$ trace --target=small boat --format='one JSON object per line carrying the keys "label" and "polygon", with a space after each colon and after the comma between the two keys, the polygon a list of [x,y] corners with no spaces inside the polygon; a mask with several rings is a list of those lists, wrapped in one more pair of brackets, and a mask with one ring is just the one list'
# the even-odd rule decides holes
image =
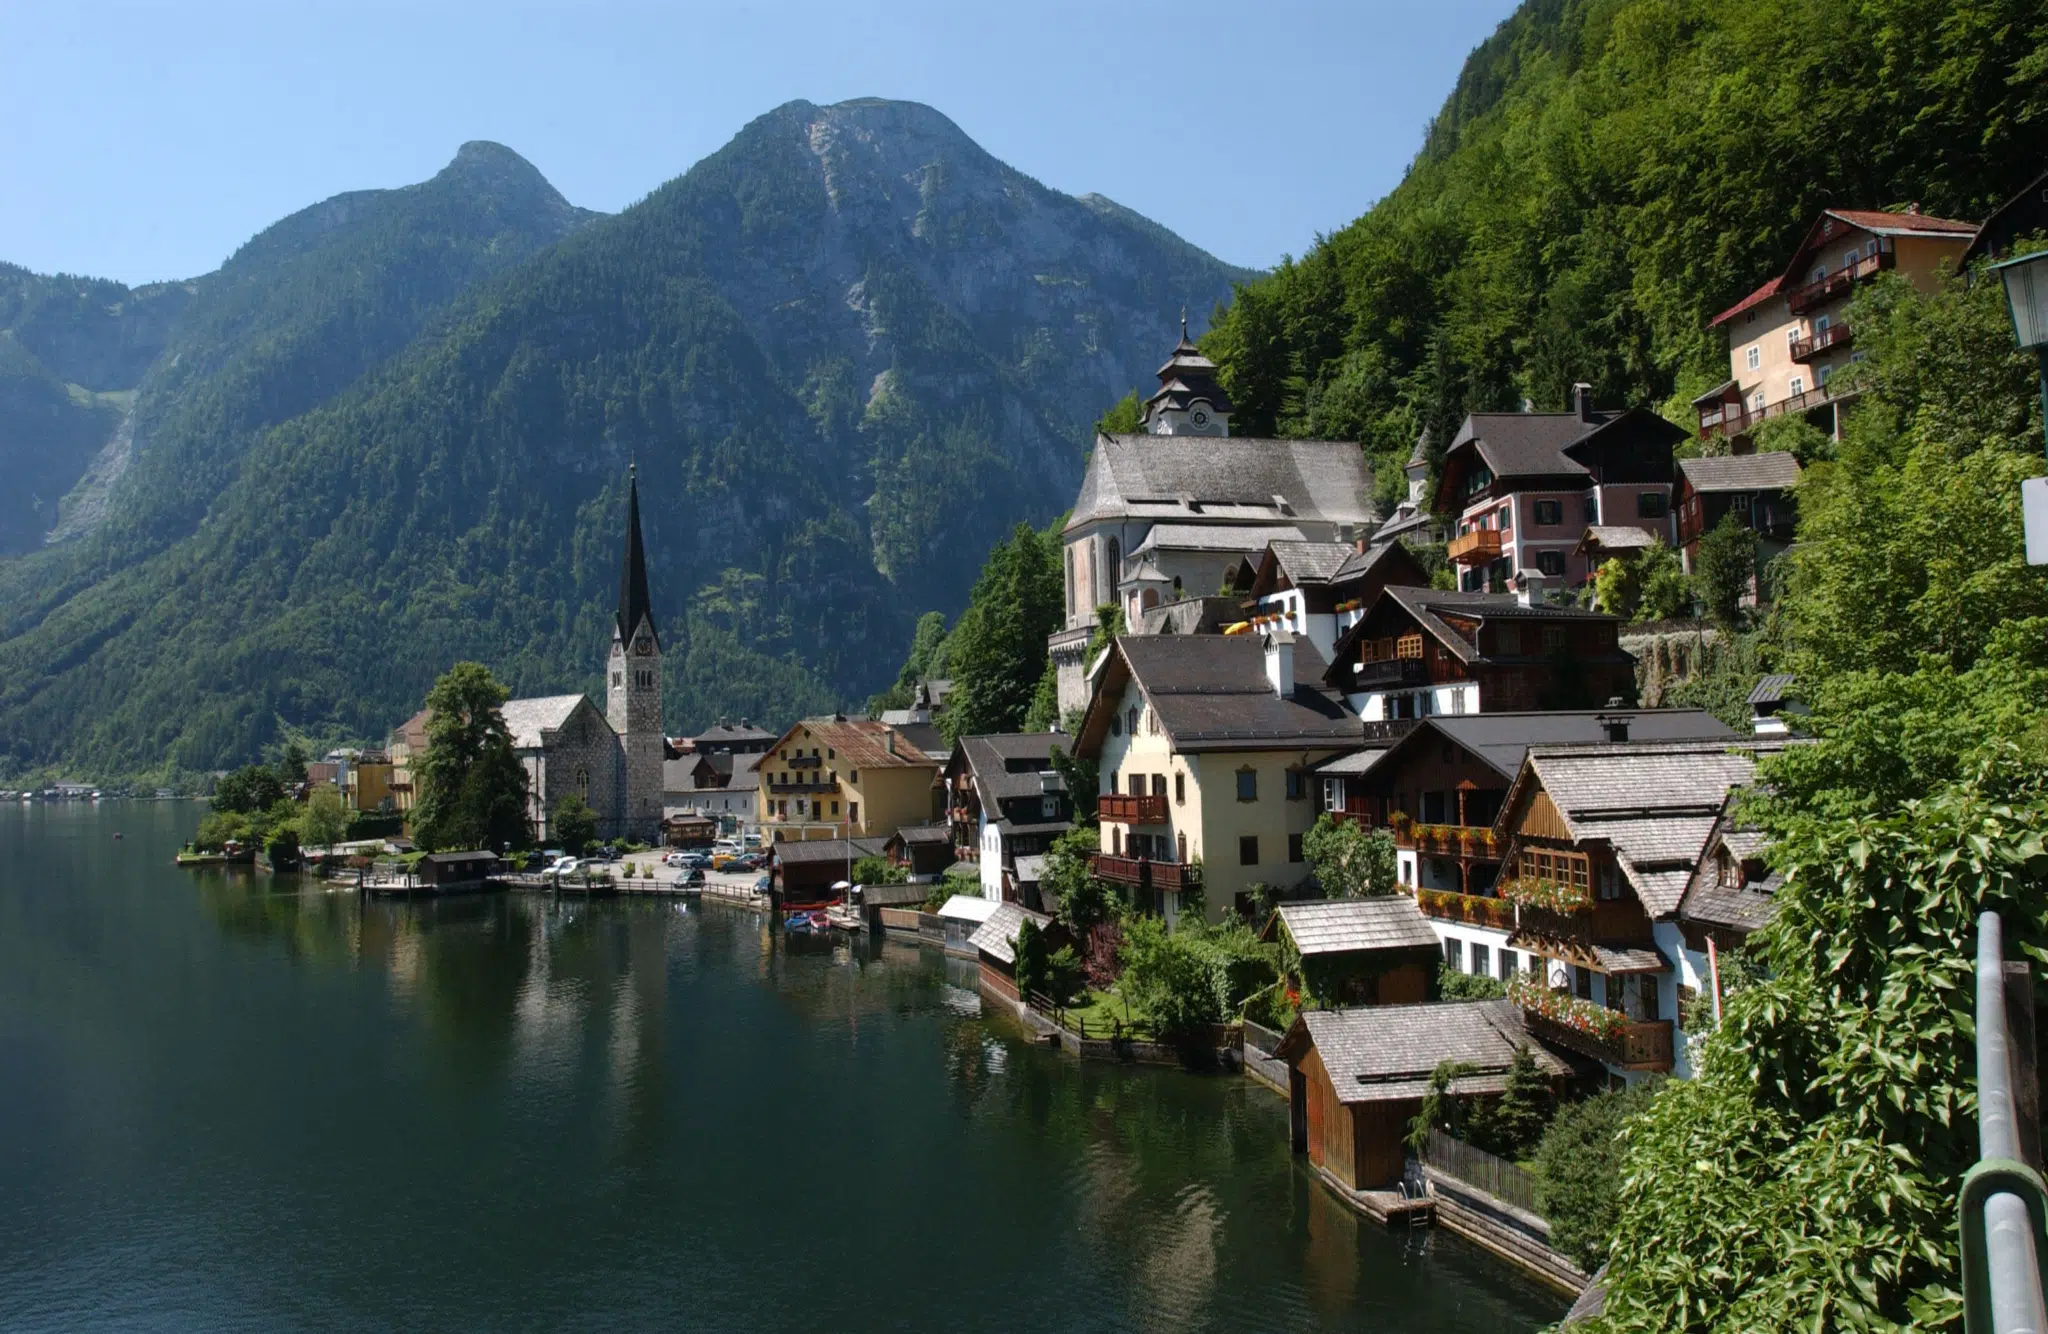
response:
{"label": "small boat", "polygon": [[815,931],[821,931],[828,930],[832,924],[831,918],[828,912],[822,909],[813,911],[809,915],[810,928]]}
{"label": "small boat", "polygon": [[799,911],[788,914],[785,921],[785,929],[794,932],[809,932],[812,928],[811,914],[807,911]]}

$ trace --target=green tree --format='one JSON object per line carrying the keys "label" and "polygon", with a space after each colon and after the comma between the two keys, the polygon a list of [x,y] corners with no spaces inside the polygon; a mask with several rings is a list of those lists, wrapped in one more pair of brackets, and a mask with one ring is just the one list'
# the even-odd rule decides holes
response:
{"label": "green tree", "polygon": [[1741,599],[1748,594],[1757,573],[1757,544],[1755,531],[1739,521],[1731,510],[1717,525],[1699,540],[1696,558],[1695,590],[1709,617],[1724,628],[1732,629],[1738,624]]}
{"label": "green tree", "polygon": [[1554,1096],[1548,1078],[1543,1074],[1528,1043],[1518,1045],[1509,1067],[1501,1094],[1482,1102],[1474,1109],[1471,1128],[1472,1142],[1491,1153],[1512,1160],[1522,1160],[1538,1147],[1553,1113]]}
{"label": "green tree", "polygon": [[1148,916],[1133,916],[1124,920],[1119,956],[1124,967],[1118,987],[1134,1009],[1144,1014],[1160,1033],[1176,1037],[1191,1035],[1223,1019],[1224,1011],[1208,963],[1178,934],[1170,933],[1162,919]]}
{"label": "green tree", "polygon": [[1027,917],[1020,922],[1013,945],[1014,955],[1013,976],[1020,996],[1028,1001],[1034,997],[1047,992],[1049,951],[1042,932],[1035,921]]}
{"label": "green tree", "polygon": [[571,792],[556,803],[551,822],[554,840],[566,852],[574,856],[581,856],[587,852],[597,840],[597,818],[594,811],[580,794]]}
{"label": "green tree", "polygon": [[1048,849],[1041,874],[1040,889],[1056,906],[1056,916],[1079,939],[1096,926],[1117,916],[1118,901],[1106,883],[1093,874],[1090,856],[1097,850],[1099,836],[1094,826],[1085,826],[1060,835]]}
{"label": "green tree", "polygon": [[891,885],[908,883],[910,876],[909,869],[894,862],[886,857],[870,855],[857,858],[852,865],[852,881],[858,885]]}
{"label": "green tree", "polygon": [[[1594,600],[1597,610],[1628,619],[1650,620],[1675,619],[1691,600],[1678,555],[1659,539],[1637,556],[1608,558],[1596,571]],[[1647,590],[1654,586],[1656,591],[1649,607],[1645,607]]]}
{"label": "green tree", "polygon": [[1304,837],[1302,850],[1327,898],[1344,898],[1392,894],[1396,883],[1396,849],[1392,837],[1383,830],[1368,831],[1355,821],[1339,820],[1326,811]]}
{"label": "green tree", "polygon": [[481,664],[465,662],[456,664],[428,691],[427,751],[415,767],[420,792],[412,814],[415,839],[427,849],[524,847],[530,839],[526,816],[527,782],[499,708],[510,694]]}
{"label": "green tree", "polygon": [[1552,1245],[1590,1274],[1606,1262],[1609,1243],[1614,1234],[1623,1184],[1624,1145],[1619,1136],[1625,1123],[1650,1105],[1654,1087],[1642,1083],[1626,1090],[1603,1092],[1559,1111],[1540,1140],[1533,1162],[1538,1209],[1551,1226]]}
{"label": "green tree", "polygon": [[217,780],[210,802],[212,809],[219,812],[251,814],[267,810],[284,796],[284,789],[275,770],[268,766],[251,764],[234,771]]}
{"label": "green tree", "polygon": [[304,845],[325,848],[344,839],[348,825],[348,815],[339,793],[332,786],[322,785],[315,788],[308,796],[303,810],[298,819],[299,838]]}
{"label": "green tree", "polygon": [[1059,624],[1064,604],[1064,584],[1057,544],[1020,523],[1007,541],[996,545],[977,580],[968,606],[946,640],[946,650],[954,687],[940,721],[948,740],[961,736],[1018,731],[1031,707],[1046,666],[1046,641]]}
{"label": "green tree", "polygon": [[309,756],[305,746],[294,737],[285,744],[276,767],[278,777],[282,785],[288,789],[306,782]]}
{"label": "green tree", "polygon": [[1137,392],[1134,388],[1109,408],[1095,423],[1097,433],[1107,435],[1141,433],[1144,429],[1144,407]]}
{"label": "green tree", "polygon": [[1446,963],[1438,966],[1438,989],[1440,998],[1445,1001],[1498,999],[1505,995],[1505,988],[1502,982],[1486,974],[1467,973],[1451,967]]}

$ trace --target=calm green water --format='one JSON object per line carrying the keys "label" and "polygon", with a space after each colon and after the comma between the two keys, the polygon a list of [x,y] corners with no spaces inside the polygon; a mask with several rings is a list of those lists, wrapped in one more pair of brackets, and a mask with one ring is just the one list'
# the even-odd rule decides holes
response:
{"label": "calm green water", "polygon": [[1282,1103],[1247,1081],[1071,1063],[980,1017],[971,972],[917,947],[788,943],[751,913],[655,902],[563,907],[521,895],[394,906],[246,874],[177,872],[167,862],[198,810],[167,803],[0,809],[0,1329],[327,1329],[1255,1330],[1518,1331],[1557,1318],[1563,1305],[1445,1235],[1389,1235],[1335,1206],[1285,1151]]}

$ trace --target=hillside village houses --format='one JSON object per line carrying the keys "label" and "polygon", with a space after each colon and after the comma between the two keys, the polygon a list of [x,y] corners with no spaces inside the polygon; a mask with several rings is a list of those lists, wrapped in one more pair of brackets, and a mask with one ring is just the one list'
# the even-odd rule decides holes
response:
{"label": "hillside village houses", "polygon": [[1085,651],[1103,604],[1122,607],[1126,624],[1136,626],[1146,611],[1175,599],[1214,593],[1231,580],[1244,558],[1263,551],[1269,541],[1349,542],[1367,534],[1378,518],[1369,468],[1356,442],[1230,437],[1230,405],[1211,363],[1185,336],[1158,372],[1160,388],[1146,404],[1144,433],[1097,436],[1064,534],[1065,621],[1047,642],[1058,678],[1058,703],[1063,716],[1088,705]]}
{"label": "hillside village houses", "polygon": [[1847,209],[1825,209],[1813,222],[1782,270],[1708,323],[1729,334],[1729,379],[1695,399],[1700,438],[1726,440],[1731,453],[1753,453],[1752,431],[1761,421],[1794,412],[1823,420],[1831,434],[1839,435],[1840,404],[1855,392],[1837,393],[1830,381],[1846,366],[1864,358],[1843,313],[1856,288],[1883,273],[1895,271],[1921,290],[1928,290],[1961,263],[1979,229],[1973,224],[1921,215],[1916,208],[1897,213]]}
{"label": "hillside village houses", "polygon": [[875,839],[876,849],[901,827],[932,824],[939,813],[937,778],[943,763],[913,743],[897,727],[877,721],[836,716],[803,720],[787,729],[759,759],[756,821],[769,842],[823,839]]}
{"label": "hillside village houses", "polygon": [[1053,745],[1073,743],[1056,732],[962,737],[954,744],[940,778],[945,794],[945,813],[955,858],[978,868],[984,897],[1036,906],[1037,867],[1054,839],[1072,828],[1072,802],[1063,779],[1052,767],[1050,756]]}

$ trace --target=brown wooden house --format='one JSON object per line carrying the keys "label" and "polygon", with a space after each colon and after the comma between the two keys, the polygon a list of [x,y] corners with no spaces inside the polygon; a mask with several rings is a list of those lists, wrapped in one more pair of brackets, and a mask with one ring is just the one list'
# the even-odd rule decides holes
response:
{"label": "brown wooden house", "polygon": [[1295,1151],[1306,1154],[1319,1176],[1349,1202],[1383,1216],[1388,1202],[1372,1200],[1371,1193],[1392,1191],[1404,1175],[1408,1124],[1418,1113],[1434,1072],[1446,1060],[1471,1067],[1449,1089],[1457,1096],[1499,1095],[1518,1048],[1527,1046],[1545,1075],[1560,1083],[1569,1072],[1567,1065],[1530,1038],[1520,1011],[1504,1000],[1304,1011],[1275,1052],[1289,1068],[1291,1141]]}
{"label": "brown wooden house", "polygon": [[1794,456],[1784,451],[1681,460],[1673,497],[1678,544],[1686,571],[1694,569],[1700,539],[1732,513],[1739,524],[1756,532],[1760,563],[1775,556],[1793,541],[1797,518],[1795,489],[1802,470]]}
{"label": "brown wooden house", "polygon": [[1005,902],[998,905],[971,935],[968,941],[978,953],[980,986],[1010,1001],[1020,1000],[1015,974],[1015,943],[1020,928],[1025,921],[1032,921],[1046,937],[1049,950],[1070,942],[1063,929],[1051,917],[1028,910],[1017,904]]}
{"label": "brown wooden house", "polygon": [[1291,945],[1299,964],[1299,980],[1305,993],[1323,1004],[1341,1005],[1408,1004],[1436,1000],[1440,949],[1438,938],[1410,898],[1398,894],[1366,898],[1291,902],[1280,905],[1267,932]]}
{"label": "brown wooden house", "polygon": [[1336,643],[1323,683],[1341,692],[1363,720],[1374,721],[1511,710],[1554,710],[1596,707],[1616,698],[1632,700],[1636,694],[1634,658],[1618,646],[1619,618],[1591,611],[1547,605],[1516,595],[1456,592],[1389,585]]}

